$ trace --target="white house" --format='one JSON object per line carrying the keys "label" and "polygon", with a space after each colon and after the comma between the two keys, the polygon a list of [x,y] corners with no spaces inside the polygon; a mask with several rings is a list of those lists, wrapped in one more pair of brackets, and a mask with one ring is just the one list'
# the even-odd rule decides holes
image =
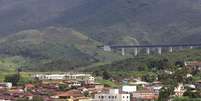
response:
{"label": "white house", "polygon": [[12,87],[12,83],[8,82],[4,82],[6,83],[0,83],[0,88],[4,88],[11,89]]}
{"label": "white house", "polygon": [[127,86],[122,86],[122,91],[127,93],[131,93],[137,91],[137,86],[133,86],[125,85]]}
{"label": "white house", "polygon": [[72,87],[80,87],[81,85],[81,83],[79,82],[73,82],[67,86]]}
{"label": "white house", "polygon": [[119,93],[119,90],[117,89],[110,89],[108,93],[105,93],[95,94],[94,100],[92,101],[130,101],[130,94],[127,94]]}

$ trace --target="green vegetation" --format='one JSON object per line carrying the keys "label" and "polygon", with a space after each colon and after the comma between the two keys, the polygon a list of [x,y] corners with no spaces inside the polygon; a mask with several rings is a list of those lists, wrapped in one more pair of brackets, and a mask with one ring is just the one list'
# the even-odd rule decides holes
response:
{"label": "green vegetation", "polygon": [[16,74],[11,74],[13,75],[9,75],[5,76],[5,78],[4,82],[11,82],[15,87],[17,85],[20,79],[20,75]]}
{"label": "green vegetation", "polygon": [[111,87],[115,88],[120,87],[118,86],[120,85],[116,84],[110,80],[98,79],[97,82],[106,86],[107,87]]}
{"label": "green vegetation", "polygon": [[3,79],[5,75],[4,73],[10,72],[14,72],[16,68],[21,68],[25,71],[68,71],[77,70],[81,67],[85,67],[98,64],[101,62],[104,63],[122,59],[126,58],[128,57],[122,57],[118,54],[110,52],[105,52],[96,48],[97,46],[102,44],[90,38],[83,34],[72,29],[52,27],[49,27],[42,30],[28,30],[19,32],[13,35],[8,36],[0,39],[0,69],[2,73],[0,75],[1,79]]}
{"label": "green vegetation", "polygon": [[177,97],[172,100],[174,101],[201,101],[201,98],[195,98],[183,97]]}
{"label": "green vegetation", "polygon": [[5,82],[11,82],[14,86],[19,85],[23,86],[24,84],[28,83],[32,83],[33,81],[33,79],[31,77],[31,73],[27,72],[20,72],[18,73],[14,72],[10,72],[12,73],[5,73],[5,74],[4,78],[1,79]]}
{"label": "green vegetation", "polygon": [[[174,65],[174,66],[181,65],[186,61],[200,61],[201,59],[201,54],[200,49],[195,49],[193,50],[185,50],[172,53],[170,53],[159,55],[154,55],[146,56],[140,55],[137,57],[130,58],[114,62],[110,64],[101,65],[96,67],[90,68],[86,68],[85,72],[86,71],[91,71],[95,73],[99,73],[96,75],[101,75],[104,70],[108,71],[109,72],[114,76],[118,76],[137,77],[142,77],[146,75],[155,75],[156,72],[155,71],[163,69],[168,68],[167,66]],[[200,74],[197,74],[197,79],[199,79]]]}

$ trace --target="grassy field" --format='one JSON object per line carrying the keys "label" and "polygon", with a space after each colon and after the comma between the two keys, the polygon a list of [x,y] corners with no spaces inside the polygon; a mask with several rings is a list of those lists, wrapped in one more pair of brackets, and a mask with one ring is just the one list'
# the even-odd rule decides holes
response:
{"label": "grassy field", "polygon": [[109,80],[97,79],[97,83],[99,83],[109,87],[116,88],[120,86],[121,85],[116,84],[113,82]]}

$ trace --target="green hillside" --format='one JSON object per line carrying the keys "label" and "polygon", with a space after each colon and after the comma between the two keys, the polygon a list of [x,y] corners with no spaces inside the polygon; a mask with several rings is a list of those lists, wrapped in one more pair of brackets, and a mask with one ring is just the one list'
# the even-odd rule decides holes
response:
{"label": "green hillside", "polygon": [[[123,60],[118,61],[108,64],[98,66],[94,68],[86,68],[84,71],[92,72],[102,71],[108,71],[114,74],[115,75],[127,75],[127,76],[131,74],[143,75],[145,71],[146,72],[150,72],[154,70],[160,70],[161,66],[166,64],[163,63],[175,64],[176,63],[182,63],[186,61],[201,61],[201,49],[197,49],[189,50],[188,49],[186,50],[180,51],[172,53],[164,53],[161,55],[151,54],[153,55],[148,56],[142,55],[135,57],[130,58]],[[98,72],[100,73],[102,72]]]}
{"label": "green hillside", "polygon": [[114,53],[104,52],[96,47],[102,44],[98,42],[92,39],[91,39],[83,34],[72,29],[64,28],[49,27],[42,30],[28,30],[20,32],[17,33],[1,39],[0,42],[0,53],[2,57],[14,57],[18,56],[22,58],[27,63],[18,67],[22,67],[26,68],[24,69],[49,71],[58,70],[58,71],[65,70],[67,71],[75,69],[79,67],[87,66],[100,61],[102,62],[107,61],[111,61],[118,60],[122,58],[120,55]]}

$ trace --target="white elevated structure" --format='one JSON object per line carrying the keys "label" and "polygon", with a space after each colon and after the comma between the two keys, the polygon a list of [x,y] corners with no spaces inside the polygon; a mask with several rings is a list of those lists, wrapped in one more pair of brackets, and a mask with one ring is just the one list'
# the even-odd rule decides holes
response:
{"label": "white elevated structure", "polygon": [[130,101],[130,94],[127,94],[119,93],[119,90],[117,89],[109,89],[111,90],[107,93],[95,94],[95,97],[93,101]]}
{"label": "white elevated structure", "polygon": [[111,47],[107,45],[104,45],[103,49],[105,50],[103,51],[108,51],[108,52],[112,51]]}

